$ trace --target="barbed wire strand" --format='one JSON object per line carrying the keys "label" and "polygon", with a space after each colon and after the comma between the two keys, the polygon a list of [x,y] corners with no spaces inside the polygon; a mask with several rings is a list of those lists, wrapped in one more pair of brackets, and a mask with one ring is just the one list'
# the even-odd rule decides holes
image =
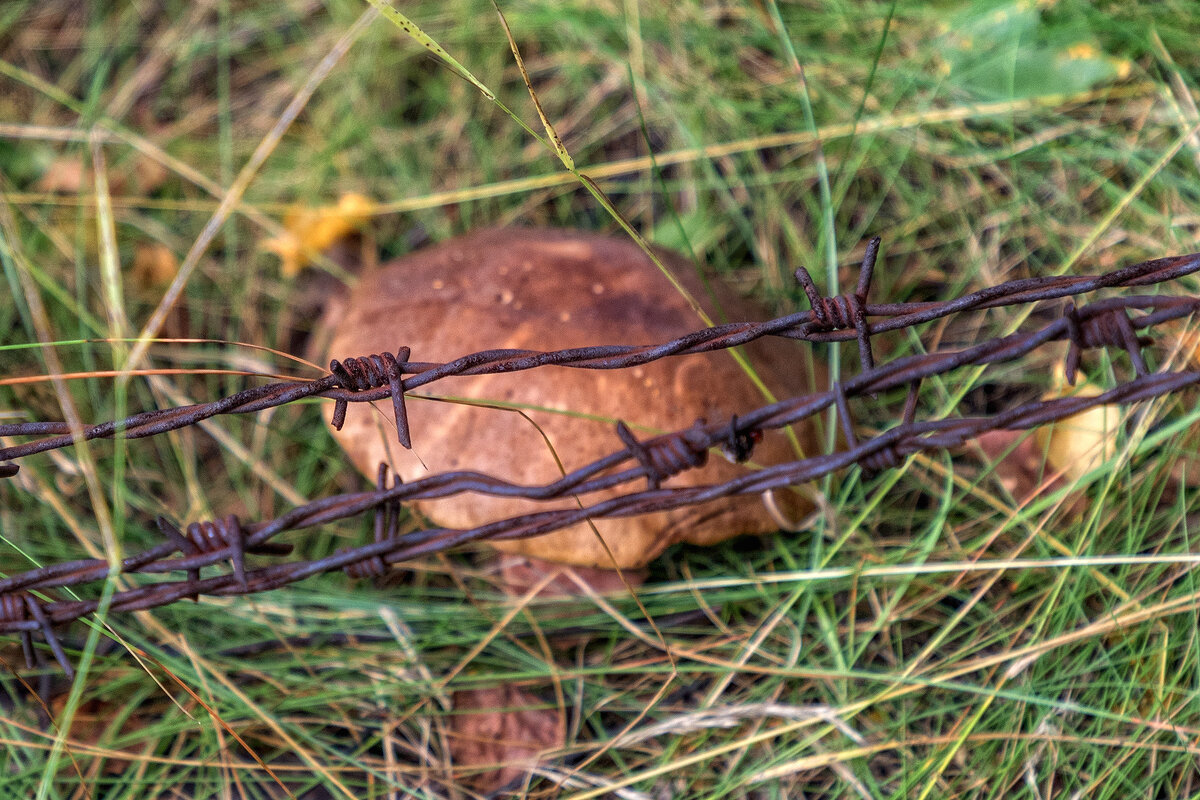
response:
{"label": "barbed wire strand", "polygon": [[[731,323],[700,330],[656,346],[603,345],[544,352],[515,349],[496,349],[477,352],[446,363],[407,362],[408,347],[389,357],[396,363],[375,365],[388,356],[375,354],[331,363],[332,373],[311,381],[276,382],[244,390],[217,401],[138,413],[121,420],[88,426],[78,433],[84,439],[110,438],[118,433],[132,440],[185,427],[221,414],[250,413],[317,396],[336,400],[334,423],[338,428],[348,402],[370,402],[393,397],[399,441],[409,447],[402,394],[446,377],[507,373],[551,365],[587,369],[619,369],[637,366],[669,356],[699,353],[739,346],[769,335],[815,342],[843,341],[860,338],[861,330],[829,330],[830,318],[806,311],[759,323]],[[864,328],[867,337],[928,322],[955,313],[1056,299],[1106,288],[1142,286],[1175,279],[1200,270],[1200,252],[1188,255],[1151,260],[1098,276],[1061,276],[1021,279],[986,288],[946,302],[861,305],[865,317],[884,317]],[[0,463],[72,444],[75,437],[65,422],[31,422],[0,425],[0,437],[50,434],[48,438],[0,449]],[[413,377],[393,382],[398,373],[408,373]],[[346,369],[350,362],[363,371]],[[0,464],[11,475],[12,466]],[[379,384],[377,388],[361,388],[373,383]]]}
{"label": "barbed wire strand", "polygon": [[[698,424],[641,441],[620,421],[614,430],[621,448],[544,486],[526,486],[474,471],[456,471],[389,486],[382,464],[374,491],[340,494],[298,506],[272,520],[245,524],[235,516],[188,524],[183,532],[163,517],[156,521],[165,541],[121,561],[122,574],[186,574],[182,579],[156,581],[114,593],[112,611],[144,610],[203,595],[244,595],[276,588],[338,568],[357,578],[379,576],[396,563],[478,541],[533,537],[587,520],[643,514],[800,484],[857,464],[868,473],[897,466],[916,451],[955,448],[989,430],[1028,430],[1105,404],[1127,404],[1162,396],[1200,383],[1198,370],[1151,372],[1140,349],[1150,341],[1137,333],[1200,311],[1200,297],[1147,294],[1108,298],[1080,306],[1067,302],[1061,316],[1032,331],[995,338],[967,348],[909,355],[875,366],[869,336],[964,311],[1078,295],[1102,288],[1143,286],[1175,279],[1200,270],[1200,254],[1154,260],[1099,276],[1018,280],[943,303],[864,304],[877,244],[873,240],[854,299],[837,302],[808,293],[816,312],[803,312],[763,323],[733,323],[699,331],[654,347],[605,346],[554,351],[488,350],[442,364],[408,362],[409,349],[334,362],[330,374],[314,381],[278,383],[244,391],[215,402],[139,414],[86,429],[85,438],[150,436],[223,413],[246,413],[313,396],[333,397],[344,420],[345,404],[391,397],[398,424],[404,416],[403,393],[442,377],[515,371],[549,364],[611,370],[670,356],[737,346],[767,335],[822,341],[858,337],[864,370],[826,391],[785,399],[723,422]],[[1021,358],[1054,341],[1069,341],[1064,371],[1073,382],[1085,349],[1114,347],[1127,351],[1135,376],[1100,395],[1037,400],[992,415],[917,420],[921,381],[969,365],[992,365]],[[107,560],[84,559],[49,565],[0,579],[0,633],[19,634],[30,667],[40,658],[31,636],[39,632],[61,668],[70,674],[71,665],[52,628],[95,612],[98,599],[57,600],[53,590],[104,581],[110,572]],[[835,406],[847,443],[842,450],[760,469],[719,484],[681,488],[661,486],[674,474],[700,466],[714,447],[745,461],[762,431],[794,424]],[[592,503],[519,515],[466,530],[434,528],[398,535],[399,503],[469,492],[541,500],[580,498],[645,479],[646,487]],[[249,566],[247,556],[289,556],[293,545],[269,541],[280,534],[348,518],[375,511],[373,540],[322,558]],[[849,399],[906,388],[903,412],[895,426],[865,440],[856,439]],[[0,459],[11,460],[71,443],[61,423],[34,422],[0,426],[0,435],[46,435],[51,437],[0,450]],[[204,578],[201,569],[228,562],[230,572]],[[0,477],[16,474],[15,464],[0,464]]]}

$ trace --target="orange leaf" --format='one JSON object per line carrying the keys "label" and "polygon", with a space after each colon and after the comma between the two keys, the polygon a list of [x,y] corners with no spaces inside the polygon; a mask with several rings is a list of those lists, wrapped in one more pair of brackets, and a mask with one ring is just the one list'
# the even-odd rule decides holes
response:
{"label": "orange leaf", "polygon": [[261,248],[280,256],[282,273],[286,277],[293,277],[316,256],[363,226],[374,212],[376,205],[371,199],[359,194],[350,193],[342,196],[336,206],[326,206],[318,208],[295,207],[285,215],[284,224],[286,231],[282,236],[266,240],[262,243]]}

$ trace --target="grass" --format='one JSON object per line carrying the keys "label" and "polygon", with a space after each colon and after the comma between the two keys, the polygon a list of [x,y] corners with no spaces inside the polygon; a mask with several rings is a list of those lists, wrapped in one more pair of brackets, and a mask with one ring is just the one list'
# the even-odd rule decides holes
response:
{"label": "grass", "polygon": [[[1193,560],[1195,412],[1183,398],[1152,406],[1112,459],[1080,485],[1022,506],[973,454],[933,455],[867,481],[854,471],[823,484],[828,506],[813,532],[669,551],[638,598],[662,627],[665,652],[630,599],[539,602],[511,617],[490,573],[468,553],[426,560],[377,589],[333,575],[242,601],[211,600],[97,620],[120,645],[75,625],[65,635],[81,674],[73,688],[49,676],[46,710],[31,695],[40,676],[5,672],[0,795],[54,797],[434,797],[466,792],[440,751],[449,691],[518,681],[567,713],[569,746],[548,765],[575,783],[532,778],[532,796],[718,797],[1194,797],[1200,713]],[[1032,9],[961,3],[612,3],[501,3],[543,110],[572,158],[645,238],[684,251],[780,312],[804,306],[789,274],[800,263],[849,287],[867,236],[885,237],[873,299],[935,300],[1021,276],[1106,269],[1146,258],[1198,250],[1197,5],[1054,2]],[[160,333],[229,343],[153,345],[150,366],[314,373],[238,342],[293,350],[294,288],[259,248],[292,202],[320,205],[355,190],[382,203],[372,230],[385,257],[483,225],[522,222],[619,231],[613,218],[530,130],[546,137],[492,3],[461,0],[395,6],[483,83],[529,130],[385,18],[371,21],[268,152],[261,148],[294,97],[369,5],[351,0],[126,4],[30,0],[0,7],[0,262],[11,303],[0,303],[0,417],[62,420],[69,402],[86,421],[234,392],[245,378],[205,374],[4,384],[4,378],[125,368],[135,344],[74,341],[136,337],[169,289],[129,271],[138,248],[158,243],[184,261],[232,186],[240,187]],[[362,486],[323,429],[326,406],[313,403],[122,445],[106,442],[24,460],[19,478],[0,483],[3,571],[156,543],[153,518],[270,517],[296,502]],[[925,386],[927,408],[1005,401],[1004,383],[1041,393],[1055,358]],[[878,341],[877,358],[971,341],[1019,326],[1021,309]],[[366,536],[365,521],[290,536],[303,555],[324,554]],[[1104,386],[1127,366],[1089,353],[1090,377]],[[57,365],[18,345],[57,340]],[[87,173],[99,155],[107,163],[107,193]]]}

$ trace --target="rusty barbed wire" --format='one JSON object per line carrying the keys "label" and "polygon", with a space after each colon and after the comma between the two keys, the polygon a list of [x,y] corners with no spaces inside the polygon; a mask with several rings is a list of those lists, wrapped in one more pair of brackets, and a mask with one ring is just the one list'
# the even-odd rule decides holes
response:
{"label": "rusty barbed wire", "polygon": [[[354,577],[379,575],[393,564],[477,541],[521,538],[544,534],[589,519],[628,516],[698,504],[736,494],[752,494],[805,482],[865,461],[873,455],[890,450],[900,459],[919,451],[956,447],[990,429],[1025,430],[1070,416],[1096,406],[1141,401],[1200,384],[1200,371],[1154,373],[1133,379],[1108,392],[1090,397],[1067,397],[1030,403],[991,417],[948,419],[902,424],[842,451],[773,466],[716,485],[636,491],[587,506],[534,512],[466,530],[434,528],[397,536],[394,531],[358,548],[345,549],[325,558],[272,565],[213,577],[157,582],[113,593],[109,607],[111,611],[132,611],[158,607],[202,594],[217,596],[244,595],[271,590],[325,572],[344,570]],[[107,579],[107,562],[87,561],[34,570],[5,579],[0,598],[22,598],[33,619],[25,617],[17,600],[1,600],[0,633],[54,635],[51,628],[96,612],[100,599],[36,602],[29,591]],[[402,487],[340,496],[333,506],[322,500],[296,508],[275,520],[249,525],[246,545],[261,545],[280,532],[319,525],[393,503]],[[159,547],[136,558],[144,566],[134,571],[148,573],[187,572],[231,558],[231,546],[198,555],[150,559],[149,554],[162,552]],[[4,613],[9,604],[18,610],[14,613]],[[172,544],[167,556],[178,549]]]}
{"label": "rusty barbed wire", "polygon": [[[957,447],[987,431],[1030,429],[1105,404],[1125,404],[1162,396],[1200,383],[1200,370],[1151,371],[1140,349],[1150,341],[1137,333],[1200,311],[1200,296],[1134,295],[1065,306],[1061,316],[1032,331],[992,339],[967,348],[915,354],[872,366],[822,392],[785,399],[723,422],[698,422],[682,430],[640,440],[621,422],[614,431],[621,448],[544,486],[525,486],[474,471],[445,472],[407,483],[388,482],[382,464],[374,490],[333,496],[295,507],[275,519],[246,524],[236,517],[190,523],[184,533],[164,518],[158,521],[163,543],[121,561],[120,573],[127,576],[184,573],[186,577],[119,589],[109,598],[111,611],[144,610],[203,595],[240,595],[265,591],[339,568],[355,579],[381,575],[396,563],[472,542],[536,536],[590,519],[641,514],[791,486],[858,464],[867,473],[898,466],[914,452]],[[844,304],[850,315],[815,319],[806,312],[763,323],[739,323],[711,328],[653,347],[598,347],[540,353],[489,350],[443,364],[411,364],[405,347],[393,355],[346,359],[318,381],[259,387],[213,403],[185,407],[201,419],[318,395],[348,402],[388,397],[401,407],[403,391],[446,375],[509,371],[553,363],[591,368],[630,366],[654,358],[733,346],[767,334],[800,338],[846,336],[848,332],[825,330],[831,324],[856,326],[851,336],[860,336],[865,326],[859,311],[889,317],[867,328],[868,336],[966,310],[1075,295],[1110,286],[1140,286],[1172,279],[1200,270],[1200,254],[1151,261],[1092,278],[1026,279],[943,303],[872,306]],[[1065,369],[1073,382],[1084,349],[1115,347],[1127,351],[1135,376],[1101,395],[1035,401],[993,415],[918,420],[921,381],[968,365],[985,366],[1019,359],[1050,343],[1069,341]],[[71,668],[53,628],[97,611],[99,599],[57,600],[46,591],[108,580],[108,561],[85,559],[42,567],[0,579],[0,633],[20,634],[29,665],[36,662],[32,634],[40,632],[61,668]],[[662,487],[672,475],[702,465],[714,447],[744,461],[763,431],[793,424],[834,407],[846,439],[845,449],[764,468],[720,484],[682,488]],[[399,503],[467,492],[542,500],[577,498],[576,506],[523,514],[467,530],[437,528],[398,535]],[[271,540],[280,534],[352,517],[375,511],[373,541],[320,558],[248,566],[246,556],[286,557],[293,546]],[[905,406],[896,425],[870,438],[857,440],[849,402],[852,398],[906,388]],[[181,418],[172,409],[91,429],[170,430]],[[645,479],[646,487],[586,505],[581,498]],[[228,573],[203,578],[200,570],[228,561]],[[40,433],[53,433],[59,423],[30,423]],[[9,447],[0,459],[29,454]],[[859,284],[858,301],[864,298],[869,276]],[[402,371],[415,377],[400,382]]]}
{"label": "rusty barbed wire", "polygon": [[[821,310],[800,312],[765,322],[730,323],[700,330],[662,344],[649,346],[603,345],[545,352],[515,349],[485,350],[445,363],[407,361],[409,349],[401,346],[396,354],[344,359],[331,373],[315,380],[276,382],[248,389],[217,401],[138,413],[121,420],[85,426],[78,434],[84,439],[110,438],[118,433],[131,440],[189,426],[218,415],[250,413],[317,396],[336,400],[333,423],[337,428],[344,417],[346,403],[375,401],[392,397],[399,439],[407,448],[410,444],[403,400],[404,393],[446,377],[507,373],[551,365],[587,369],[619,369],[637,366],[666,357],[737,347],[768,335],[814,342],[859,340],[865,373],[870,370],[870,337],[885,332],[906,328],[960,312],[1050,300],[1109,288],[1143,286],[1179,278],[1200,271],[1200,253],[1147,261],[1098,276],[1067,276],[1021,279],[973,292],[950,301],[865,305],[857,301],[859,293],[864,300],[874,264],[874,249],[869,248],[855,301],[838,302],[812,294]],[[43,436],[47,438],[0,449],[0,477],[14,474],[12,460],[73,444],[75,435],[65,422],[0,423],[0,437]],[[826,309],[844,304],[855,309],[848,320]],[[855,330],[828,329],[847,320],[857,326]],[[1084,349],[1087,341],[1076,323],[1074,337]],[[867,323],[866,317],[881,317],[879,321]],[[394,380],[406,372],[411,378]],[[1087,336],[1104,336],[1090,331]]]}

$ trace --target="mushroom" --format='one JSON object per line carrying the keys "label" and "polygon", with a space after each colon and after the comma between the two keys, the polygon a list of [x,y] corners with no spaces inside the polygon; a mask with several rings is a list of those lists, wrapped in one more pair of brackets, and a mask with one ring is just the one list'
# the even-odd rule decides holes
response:
{"label": "mushroom", "polygon": [[[704,327],[698,315],[640,248],[627,239],[573,231],[536,228],[503,228],[478,231],[405,256],[366,273],[331,321],[330,356],[341,359],[410,348],[413,361],[442,362],[481,350],[500,348],[551,350],[599,344],[657,344]],[[451,470],[474,470],[528,485],[542,484],[622,448],[614,422],[625,421],[639,438],[692,425],[697,419],[720,422],[765,404],[764,395],[727,351],[671,357],[630,369],[599,371],[550,366],[509,374],[447,378],[407,394],[412,451],[398,446],[389,401],[353,408],[336,438],[362,473],[374,476],[383,461],[405,481]],[[676,542],[710,545],[738,534],[778,531],[780,507],[793,519],[811,510],[811,502],[796,491],[776,492],[778,505],[771,510],[759,496],[731,497],[696,506],[626,518],[601,519],[537,537],[493,543],[502,552],[580,567],[638,569]],[[744,348],[762,381],[779,399],[815,390],[824,381],[805,346],[786,340],[765,338]],[[464,529],[535,510],[575,506],[574,498],[552,503],[470,494],[417,502],[416,509],[440,526]],[[710,457],[705,467],[686,471],[663,483],[666,487],[725,482],[749,467]],[[793,442],[781,431],[768,431],[751,456],[752,463],[773,464],[797,458]],[[687,259],[660,249],[656,255],[702,304],[708,296]],[[714,285],[727,320],[766,319],[767,314]],[[422,394],[497,403],[509,409],[423,399]],[[798,438],[806,455],[816,451],[814,430],[802,426]],[[612,495],[588,495],[587,504]]]}

